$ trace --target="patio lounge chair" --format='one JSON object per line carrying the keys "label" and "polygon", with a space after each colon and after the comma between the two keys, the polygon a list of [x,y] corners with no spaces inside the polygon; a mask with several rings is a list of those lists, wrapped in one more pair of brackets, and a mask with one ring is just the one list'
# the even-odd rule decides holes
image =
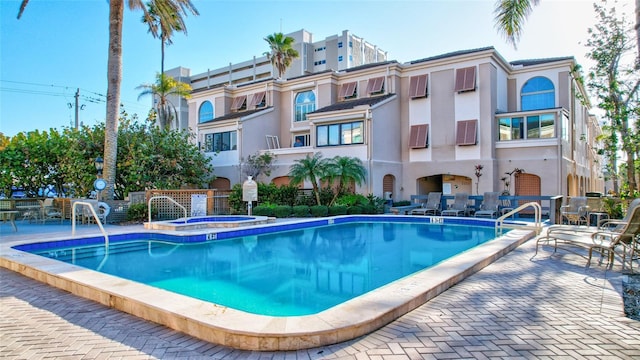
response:
{"label": "patio lounge chair", "polygon": [[537,241],[535,257],[537,254],[539,245],[544,243],[548,244],[553,242],[555,253],[559,245],[570,245],[588,249],[589,253],[587,266],[589,266],[594,251],[596,250],[603,255],[608,255],[609,265],[613,265],[613,258],[618,248],[623,247],[623,252],[618,254],[623,256],[623,264],[626,263],[626,253],[629,252],[631,261],[637,256],[637,240],[633,239],[639,236],[640,222],[640,199],[636,199],[631,203],[624,219],[620,220],[604,220],[598,228],[594,227],[559,225],[555,225],[548,228],[546,234],[540,237]]}
{"label": "patio lounge chair", "polygon": [[568,200],[567,204],[560,207],[561,215],[562,219],[566,219],[568,224],[588,224],[588,217],[589,209],[587,205],[587,197],[572,197]]}
{"label": "patio lounge chair", "polygon": [[441,207],[441,202],[442,192],[430,192],[428,195],[427,202],[422,204],[424,205],[420,208],[414,209],[411,212],[412,215],[439,215]]}
{"label": "patio lounge chair", "polygon": [[55,207],[53,201],[55,200],[51,198],[46,198],[42,203],[42,223],[46,222],[46,220],[54,219],[59,220],[62,222],[63,218],[62,213],[59,209]]}
{"label": "patio lounge chair", "polygon": [[454,202],[451,207],[441,212],[442,216],[457,216],[464,215],[467,210],[467,204],[470,196],[466,193],[456,193],[454,198]]}
{"label": "patio lounge chair", "polygon": [[474,217],[488,217],[493,218],[497,216],[500,204],[499,197],[501,193],[495,192],[485,192],[484,195],[483,200],[478,211],[475,212]]}

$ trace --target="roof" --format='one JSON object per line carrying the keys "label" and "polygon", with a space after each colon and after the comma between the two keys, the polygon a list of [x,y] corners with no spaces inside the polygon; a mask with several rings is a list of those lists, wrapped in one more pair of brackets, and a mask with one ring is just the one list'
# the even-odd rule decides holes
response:
{"label": "roof", "polygon": [[340,72],[350,72],[362,70],[369,68],[380,66],[383,66],[391,64],[395,64],[399,63],[395,60],[389,60],[391,61],[387,61],[372,63],[366,64],[341,70]]}
{"label": "roof", "polygon": [[443,54],[430,57],[412,61],[411,60],[410,64],[415,64],[430,61],[442,59],[450,57],[458,56],[463,55],[470,54],[478,52],[482,52],[490,50],[496,50],[492,45],[488,47],[480,48],[464,50],[457,51]]}
{"label": "roof", "polygon": [[523,65],[521,66],[529,66],[560,61],[572,60],[576,59],[572,56],[568,56],[566,57],[545,58],[539,59],[533,59],[517,60],[509,63],[513,66]]}
{"label": "roof", "polygon": [[244,117],[252,114],[267,110],[273,108],[271,107],[265,107],[267,108],[262,108],[245,111],[241,111],[232,113],[219,117],[217,117],[211,120],[200,123],[201,124],[207,124],[224,120],[227,120],[231,119]]}
{"label": "roof", "polygon": [[393,93],[382,96],[378,96],[367,98],[355,99],[355,100],[339,102],[322,108],[310,113],[311,114],[333,111],[346,110],[355,108],[355,107],[364,105],[367,106],[371,106],[396,95]]}

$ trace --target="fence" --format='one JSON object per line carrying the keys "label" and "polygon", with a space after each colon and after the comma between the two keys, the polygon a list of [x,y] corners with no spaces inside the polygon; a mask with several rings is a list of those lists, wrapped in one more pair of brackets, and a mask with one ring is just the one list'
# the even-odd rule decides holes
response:
{"label": "fence", "polygon": [[[191,214],[192,206],[192,195],[206,195],[206,215],[214,215],[229,214],[229,206],[228,197],[231,191],[229,190],[205,189],[186,189],[184,190],[150,190],[146,191],[146,203],[154,196],[167,196],[186,208],[188,214]],[[151,204],[157,213],[158,220],[174,219],[183,217],[184,213],[182,209],[174,204],[170,201],[165,199],[158,199]]]}

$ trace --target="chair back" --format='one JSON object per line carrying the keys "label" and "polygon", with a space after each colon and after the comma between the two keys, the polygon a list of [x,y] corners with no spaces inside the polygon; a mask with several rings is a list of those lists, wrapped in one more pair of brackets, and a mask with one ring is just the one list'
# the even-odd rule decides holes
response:
{"label": "chair back", "polygon": [[497,210],[500,204],[499,197],[500,193],[496,192],[485,192],[483,198],[483,200],[480,206],[480,210]]}
{"label": "chair back", "polygon": [[439,210],[441,205],[441,201],[442,193],[440,192],[431,192],[428,194],[428,198],[426,203],[425,208],[430,209],[435,209]]}
{"label": "chair back", "polygon": [[623,242],[631,242],[636,236],[640,236],[640,206],[635,206],[632,210],[627,223],[624,225],[624,229],[620,233],[619,240]]}
{"label": "chair back", "polygon": [[469,195],[466,193],[456,193],[454,198],[454,202],[451,209],[455,210],[462,211],[466,209],[469,198]]}
{"label": "chair back", "polygon": [[587,197],[571,197],[569,200],[567,206],[568,204],[567,212],[578,213],[582,214],[582,213],[586,214],[587,210]]}

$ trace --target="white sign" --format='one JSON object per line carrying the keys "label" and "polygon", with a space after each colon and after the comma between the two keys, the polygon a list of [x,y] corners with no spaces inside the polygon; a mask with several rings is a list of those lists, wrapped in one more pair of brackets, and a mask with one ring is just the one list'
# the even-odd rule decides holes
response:
{"label": "white sign", "polygon": [[198,216],[207,216],[207,195],[201,194],[195,194],[191,196],[191,217]]}

